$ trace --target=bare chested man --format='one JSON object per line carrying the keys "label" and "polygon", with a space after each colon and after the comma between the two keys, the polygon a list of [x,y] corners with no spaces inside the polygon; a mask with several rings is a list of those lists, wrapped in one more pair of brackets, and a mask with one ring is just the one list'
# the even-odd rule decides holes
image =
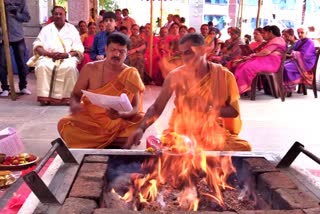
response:
{"label": "bare chested man", "polygon": [[[128,139],[128,145],[139,144],[145,130],[160,116],[171,96],[175,94],[174,107],[169,123],[169,128],[163,133],[177,133],[188,137],[197,143],[197,146],[201,147],[207,150],[225,150],[244,151],[251,150],[249,143],[238,138],[238,134],[241,128],[240,111],[238,103],[239,95],[236,82],[233,74],[224,67],[220,65],[206,61],[206,48],[203,36],[197,33],[192,33],[184,36],[179,43],[179,48],[182,58],[184,64],[176,69],[170,72],[165,80],[160,93],[153,104],[148,109],[140,126]],[[217,142],[217,139],[224,139],[223,142]]]}
{"label": "bare chested man", "polygon": [[[114,33],[109,35],[105,49],[108,54],[104,60],[102,60],[86,64],[82,70],[73,91],[70,103],[70,107],[71,115],[63,118],[59,121],[58,130],[63,139],[69,147],[78,148],[104,148],[111,145],[123,148],[126,138],[138,127],[142,120],[143,115],[142,110],[142,98],[141,94],[144,90],[144,85],[136,68],[127,66],[124,62],[127,55],[128,47],[130,41],[128,37],[120,33]],[[126,93],[133,108],[131,112],[119,112],[113,109],[104,109],[93,104],[83,95],[81,90],[87,90],[94,93],[116,96]]]}

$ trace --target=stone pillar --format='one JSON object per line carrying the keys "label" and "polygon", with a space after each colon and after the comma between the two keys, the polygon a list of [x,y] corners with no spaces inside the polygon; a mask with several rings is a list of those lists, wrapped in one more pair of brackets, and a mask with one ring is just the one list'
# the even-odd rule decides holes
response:
{"label": "stone pillar", "polygon": [[231,26],[237,26],[238,21],[237,18],[238,20],[237,11],[237,1],[235,0],[230,0],[228,4],[229,4],[228,10],[229,14],[228,15],[231,20],[230,21],[228,24]]}
{"label": "stone pillar", "polygon": [[190,0],[189,3],[189,14],[190,26],[193,26],[199,33],[199,30],[203,22],[203,15],[204,0]]}
{"label": "stone pillar", "polygon": [[32,56],[32,44],[35,39],[39,33],[41,28],[39,17],[39,0],[26,0],[27,5],[31,18],[31,20],[27,23],[24,24],[24,32],[26,45],[29,53],[29,56]]}
{"label": "stone pillar", "polygon": [[90,10],[89,5],[89,1],[85,0],[68,0],[68,21],[76,26],[80,20],[83,20],[87,22],[89,21],[89,14]]}

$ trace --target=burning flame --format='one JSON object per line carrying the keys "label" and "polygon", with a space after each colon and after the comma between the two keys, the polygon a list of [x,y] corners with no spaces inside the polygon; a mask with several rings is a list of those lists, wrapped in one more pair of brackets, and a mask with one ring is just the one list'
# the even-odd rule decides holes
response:
{"label": "burning flame", "polygon": [[[222,190],[231,187],[227,185],[226,181],[228,177],[234,170],[230,157],[213,157],[208,159],[203,151],[198,151],[192,154],[186,154],[182,156],[175,156],[171,154],[163,154],[158,161],[152,160],[143,164],[143,168],[150,164],[154,166],[154,170],[149,174],[141,178],[135,178],[133,181],[133,187],[121,198],[127,202],[132,201],[135,197],[138,198],[140,204],[143,203],[149,203],[154,201],[158,201],[158,196],[161,192],[164,185],[170,185],[176,189],[183,189],[177,197],[177,200],[181,209],[186,210],[194,211],[198,210],[199,204],[201,200],[200,196],[204,197],[208,200],[212,200],[222,206],[223,202]],[[200,180],[206,188],[203,190],[198,188],[197,185]]]}
{"label": "burning flame", "polygon": [[121,198],[128,202],[136,200],[140,203],[150,203],[156,201],[163,201],[165,188],[169,186],[173,189],[181,191],[176,196],[180,208],[184,210],[194,211],[198,210],[201,205],[202,199],[223,206],[223,196],[222,191],[227,188],[233,188],[227,184],[227,180],[230,174],[235,172],[230,156],[214,156],[206,157],[205,150],[221,151],[225,147],[226,141],[226,134],[223,125],[217,116],[216,110],[207,104],[212,102],[202,96],[192,96],[193,101],[180,100],[176,100],[176,106],[183,105],[183,108],[173,112],[173,118],[170,122],[171,131],[165,131],[161,138],[161,145],[162,153],[158,159],[150,159],[142,164],[142,168],[149,172],[143,177],[135,177],[132,182],[132,188]]}

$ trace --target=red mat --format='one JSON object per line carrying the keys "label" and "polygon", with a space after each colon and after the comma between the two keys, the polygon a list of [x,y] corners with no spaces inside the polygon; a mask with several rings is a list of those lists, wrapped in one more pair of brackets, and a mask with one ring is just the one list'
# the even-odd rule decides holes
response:
{"label": "red mat", "polygon": [[311,173],[312,174],[318,177],[320,177],[320,170],[313,169],[309,169],[309,170]]}
{"label": "red mat", "polygon": [[[27,198],[31,192],[31,190],[24,182],[16,192],[14,196],[9,200],[6,206],[6,207],[1,210],[0,209],[0,214],[14,214],[18,213],[18,212]],[[48,168],[52,162],[54,158],[50,158],[41,170],[39,174],[40,176],[41,177],[45,172]],[[34,166],[31,168],[29,168],[23,171],[22,170],[22,175],[23,175],[31,171],[36,167]]]}

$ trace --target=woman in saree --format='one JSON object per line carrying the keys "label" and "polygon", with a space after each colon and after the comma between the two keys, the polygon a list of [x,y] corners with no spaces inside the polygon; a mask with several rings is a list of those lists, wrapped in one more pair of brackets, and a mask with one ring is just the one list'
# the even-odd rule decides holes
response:
{"label": "woman in saree", "polygon": [[223,47],[220,52],[220,56],[213,56],[207,59],[214,62],[219,63],[223,65],[227,65],[227,64],[241,55],[241,52],[240,45],[244,45],[244,43],[240,37],[241,33],[240,29],[236,27],[230,27],[228,30],[229,36],[230,34],[230,39],[229,39],[225,42]]}
{"label": "woman in saree", "polygon": [[287,54],[288,58],[291,53],[295,45],[295,44],[298,40],[294,33],[294,30],[291,28],[290,28],[283,30],[282,35],[282,36],[286,42],[287,44],[287,53],[288,55]]}
{"label": "woman in saree", "polygon": [[280,29],[274,25],[269,26],[265,26],[262,31],[262,35],[264,39],[267,43],[261,51],[252,54],[244,58],[246,61],[238,65],[235,71],[235,75],[237,82],[240,95],[241,94],[251,90],[251,84],[253,80],[256,76],[258,72],[262,71],[269,72],[273,72],[273,73],[277,72],[280,66],[281,62],[282,56],[286,51],[286,44],[284,40],[281,36]]}
{"label": "woman in saree", "polygon": [[79,20],[78,27],[80,36],[87,34],[88,30],[86,21],[82,20],[80,22]]}
{"label": "woman in saree", "polygon": [[299,40],[295,44],[288,58],[285,63],[283,80],[284,82],[284,87],[287,93],[287,96],[291,96],[292,92],[295,88],[298,83],[305,83],[311,86],[313,79],[313,73],[310,71],[314,64],[316,59],[315,49],[314,42],[309,38],[307,38],[307,30],[302,27],[297,29]]}
{"label": "woman in saree", "polygon": [[259,52],[263,47],[266,43],[263,38],[262,33],[262,28],[258,27],[260,28],[256,28],[253,33],[253,37],[254,41],[252,41],[249,45],[250,49],[254,52]]}
{"label": "woman in saree", "polygon": [[241,55],[240,55],[236,57],[226,65],[231,72],[234,73],[238,65],[245,61],[247,56],[253,53],[256,53],[262,50],[266,43],[263,38],[262,35],[262,28],[256,28],[253,33],[254,42],[253,40],[249,45],[244,45],[247,46],[242,49],[241,50]]}
{"label": "woman in saree", "polygon": [[82,67],[89,62],[91,62],[92,61],[90,57],[90,53],[91,49],[94,39],[96,33],[96,29],[97,27],[95,22],[89,22],[88,27],[88,31],[87,33],[82,35],[81,38],[82,44],[83,42],[84,50],[84,56],[82,61],[81,62],[77,67],[80,72],[82,68]]}
{"label": "woman in saree", "polygon": [[131,34],[130,39],[131,43],[130,48],[128,52],[129,65],[136,68],[139,72],[140,76],[142,80],[144,79],[145,67],[145,63],[144,52],[146,48],[145,40],[144,39],[139,33],[139,25],[135,24],[133,24],[131,28]]}
{"label": "woman in saree", "polygon": [[[151,27],[149,22],[145,26],[144,30],[145,30],[144,34],[144,38],[146,43],[146,47],[144,57],[145,55],[145,71],[146,71],[145,75],[144,82],[146,85],[150,84],[150,81],[152,81],[157,85],[162,85],[163,81],[163,78],[161,73],[160,70],[158,62],[159,62],[159,53],[158,48],[159,38],[151,34],[153,34]],[[152,40],[152,46],[151,51],[150,48],[150,36],[152,35],[153,42]],[[150,66],[150,51],[153,53],[151,55],[152,66]]]}
{"label": "woman in saree", "polygon": [[178,44],[181,37],[180,34],[180,27],[184,33],[185,35],[186,33],[186,27],[184,26],[180,26],[176,23],[173,23],[168,31],[172,33],[168,35],[164,41],[164,45],[165,53],[161,56],[159,64],[161,72],[161,73],[163,77],[165,79],[169,72],[178,67],[182,65],[182,62],[179,50],[178,49]]}

